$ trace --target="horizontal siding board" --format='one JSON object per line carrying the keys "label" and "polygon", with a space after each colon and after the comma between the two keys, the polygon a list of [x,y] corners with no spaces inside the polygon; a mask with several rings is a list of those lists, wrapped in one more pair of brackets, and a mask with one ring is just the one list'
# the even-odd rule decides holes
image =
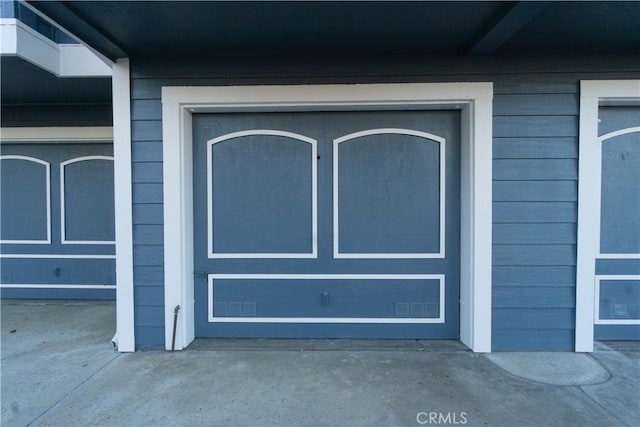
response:
{"label": "horizontal siding board", "polygon": [[522,330],[535,329],[573,329],[575,326],[575,310],[572,308],[501,308],[493,310],[492,317],[492,330],[511,329],[518,329]]}
{"label": "horizontal siding board", "polygon": [[577,160],[573,159],[498,159],[493,161],[493,177],[494,181],[505,180],[577,180],[578,167]]}
{"label": "horizontal siding board", "polygon": [[520,309],[529,308],[533,309],[542,308],[575,308],[575,287],[521,287],[494,287],[492,293],[493,309],[508,308],[516,308]]}
{"label": "horizontal siding board", "polygon": [[163,177],[162,162],[145,162],[141,163],[137,162],[132,164],[132,179],[134,183],[162,183]]}
{"label": "horizontal siding board", "polygon": [[134,204],[133,207],[133,225],[144,225],[163,224],[163,204]]}
{"label": "horizontal siding board", "polygon": [[505,75],[497,76],[494,87],[494,95],[531,94],[578,94],[580,76],[561,74],[543,74],[535,76],[535,78],[525,78],[521,75]]}
{"label": "horizontal siding board", "polygon": [[134,264],[138,266],[163,266],[163,247],[159,245],[151,246],[153,245],[139,245],[134,247]]}
{"label": "horizontal siding board", "polygon": [[573,137],[559,137],[555,138],[493,138],[493,159],[577,159],[578,155],[578,146],[577,139]]}
{"label": "horizontal siding board", "polygon": [[164,333],[164,318],[159,326],[153,326],[149,327],[136,325],[135,330],[136,349],[140,350],[149,349],[159,349],[164,348],[164,341],[165,337]]}
{"label": "horizontal siding board", "polygon": [[576,250],[575,245],[493,245],[493,265],[497,266],[501,265],[524,266],[530,265],[547,266],[559,265],[572,266],[576,265]]}
{"label": "horizontal siding board", "polygon": [[134,225],[133,230],[134,241],[134,245],[163,245],[163,225]]}
{"label": "horizontal siding board", "polygon": [[493,222],[497,224],[502,223],[573,223],[577,222],[577,202],[493,202]]}
{"label": "horizontal siding board", "polygon": [[493,137],[576,137],[578,129],[578,120],[577,116],[494,116],[493,123]]}
{"label": "horizontal siding board", "polygon": [[495,181],[493,184],[493,198],[494,202],[499,202],[503,201],[512,202],[519,202],[536,201],[541,202],[562,201],[566,201],[570,202],[577,201],[577,182],[572,180],[568,181],[515,181]]}
{"label": "horizontal siding board", "polygon": [[160,140],[158,141],[134,141],[132,145],[132,160],[135,162],[149,162],[158,161],[162,162],[163,158],[163,150],[162,141]]}
{"label": "horizontal siding board", "polygon": [[162,184],[146,183],[134,183],[132,187],[133,197],[133,203],[150,203],[157,204],[163,202],[163,188]]}
{"label": "horizontal siding board", "polygon": [[132,140],[136,142],[141,141],[155,141],[162,140],[162,126],[161,121],[157,120],[149,120],[145,121],[132,121]]}
{"label": "horizontal siding board", "polygon": [[[161,99],[162,86],[167,84],[166,79],[135,77],[131,79],[131,96],[132,100]],[[138,69],[137,68],[135,63],[132,67],[132,71]],[[133,71],[131,76],[135,75]]]}
{"label": "horizontal siding board", "polygon": [[134,314],[135,318],[136,325],[141,326],[156,326],[161,323],[164,317],[164,306],[155,306],[137,305],[136,309]]}
{"label": "horizontal siding board", "polygon": [[574,332],[571,330],[533,330],[512,329],[510,330],[494,330],[492,334],[492,351],[574,351]]}
{"label": "horizontal siding board", "polygon": [[163,288],[164,284],[164,271],[163,266],[150,266],[134,265],[134,276],[135,286],[138,287],[144,286],[159,287]]}
{"label": "horizontal siding board", "polygon": [[577,115],[579,111],[577,94],[511,94],[507,95],[495,95],[493,99],[493,111],[495,116],[516,116],[557,115]]}
{"label": "horizontal siding board", "polygon": [[576,282],[576,268],[573,266],[494,266],[492,269],[492,276],[493,286],[574,286]]}
{"label": "horizontal siding board", "polygon": [[162,105],[159,99],[149,99],[147,100],[133,100],[131,107],[131,116],[132,120],[136,121],[141,120],[162,120]]}
{"label": "horizontal siding board", "polygon": [[134,295],[137,306],[151,306],[164,307],[164,289],[160,287],[137,286],[134,290]]}
{"label": "horizontal siding board", "polygon": [[577,233],[575,224],[561,223],[538,224],[540,223],[530,224],[521,223],[517,224],[493,224],[493,244],[576,244]]}

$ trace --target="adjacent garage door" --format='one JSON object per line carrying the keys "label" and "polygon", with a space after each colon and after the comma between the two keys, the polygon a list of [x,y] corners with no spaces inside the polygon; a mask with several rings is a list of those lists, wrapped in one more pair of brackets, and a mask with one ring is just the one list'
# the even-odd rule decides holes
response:
{"label": "adjacent garage door", "polygon": [[458,111],[359,112],[203,114],[193,115],[194,143],[194,233],[196,337],[336,337],[459,338],[460,118]]}
{"label": "adjacent garage door", "polygon": [[640,107],[600,107],[599,116],[599,141],[601,145],[600,246],[596,261],[595,294],[596,303],[595,322],[595,338],[600,340],[613,339],[640,339]]}
{"label": "adjacent garage door", "polygon": [[112,145],[100,143],[76,143],[62,144],[21,143],[17,144],[2,144],[0,155],[0,203],[1,285],[3,298],[115,298],[114,211],[113,168]]}

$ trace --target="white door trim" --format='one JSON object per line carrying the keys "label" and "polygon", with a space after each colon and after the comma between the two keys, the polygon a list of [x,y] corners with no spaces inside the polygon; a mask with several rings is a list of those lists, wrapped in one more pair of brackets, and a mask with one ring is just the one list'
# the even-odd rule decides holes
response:
{"label": "white door trim", "polygon": [[180,305],[175,345],[175,349],[184,349],[194,338],[194,305],[192,153],[192,114],[198,112],[289,111],[323,111],[393,109],[459,109],[462,115],[461,184],[461,276],[460,333],[461,341],[475,352],[491,352],[491,278],[492,194],[492,109],[493,83],[430,83],[423,84],[304,85],[300,86],[162,87],[163,155],[163,200],[172,202],[164,204],[165,331],[165,347],[171,349],[174,309]]}
{"label": "white door trim", "polygon": [[586,81],[582,80],[581,85],[580,108],[579,145],[578,211],[576,298],[575,352],[592,352],[594,348],[594,332],[595,288],[596,282],[595,267],[596,259],[600,251],[600,205],[601,173],[601,139],[598,135],[598,114],[600,105],[625,105],[631,102],[640,102],[640,80],[616,80]]}

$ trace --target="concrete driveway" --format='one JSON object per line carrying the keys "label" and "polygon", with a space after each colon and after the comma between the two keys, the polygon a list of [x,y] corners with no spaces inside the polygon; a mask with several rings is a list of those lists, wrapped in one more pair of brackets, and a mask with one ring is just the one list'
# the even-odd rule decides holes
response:
{"label": "concrete driveway", "polygon": [[156,350],[122,355],[112,349],[110,341],[114,331],[115,308],[112,302],[2,301],[1,350],[1,426],[157,426],[192,425],[227,426],[412,426],[427,425],[512,426],[519,425],[544,426],[640,426],[640,347],[637,342],[600,344],[594,355],[567,353],[495,353],[491,355],[475,355],[456,342],[426,341],[281,340],[198,340],[186,351],[173,353]]}

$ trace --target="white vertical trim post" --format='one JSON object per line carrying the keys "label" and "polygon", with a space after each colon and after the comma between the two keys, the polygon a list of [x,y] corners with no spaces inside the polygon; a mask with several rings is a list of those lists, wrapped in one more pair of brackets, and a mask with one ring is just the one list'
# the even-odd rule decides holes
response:
{"label": "white vertical trim post", "polygon": [[133,276],[133,243],[132,200],[131,127],[130,88],[130,67],[128,59],[119,59],[113,66],[113,78],[112,82],[113,98],[113,127],[114,173],[116,252],[116,322],[117,326],[116,339],[118,351],[123,352],[135,351],[134,299]]}
{"label": "white vertical trim post", "polygon": [[576,285],[576,313],[575,352],[594,352],[594,327],[596,258],[600,250],[600,214],[601,162],[601,146],[598,135],[599,102],[606,101],[614,106],[616,102],[624,103],[630,100],[640,100],[640,80],[630,80],[604,81],[581,81],[580,105],[579,145],[578,204],[577,248]]}
{"label": "white vertical trim post", "polygon": [[173,342],[172,329],[175,309],[179,307],[174,349],[183,349],[195,338],[194,287],[193,222],[192,129],[192,117],[191,112],[183,108],[179,102],[167,102],[163,101],[163,176],[164,242],[165,300],[165,349],[171,349]]}
{"label": "white vertical trim post", "polygon": [[460,340],[475,352],[490,352],[492,332],[492,205],[492,112],[493,94],[491,90],[477,94],[468,106],[462,110],[461,184],[461,267],[460,300]]}

